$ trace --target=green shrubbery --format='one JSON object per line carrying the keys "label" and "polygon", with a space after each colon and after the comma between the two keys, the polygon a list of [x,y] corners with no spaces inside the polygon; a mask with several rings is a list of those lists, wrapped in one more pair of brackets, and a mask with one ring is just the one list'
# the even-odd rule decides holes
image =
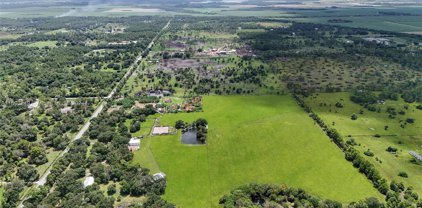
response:
{"label": "green shrubbery", "polygon": [[[260,207],[298,207],[331,208],[339,208],[343,207],[342,203],[336,201],[324,199],[314,196],[299,188],[297,189],[282,185],[280,186],[264,184],[249,184],[240,187],[232,191],[231,193],[224,196],[220,199],[220,204],[225,208]],[[358,202],[353,202],[348,205],[348,207],[366,207],[381,208],[386,206],[375,198],[368,198]]]}

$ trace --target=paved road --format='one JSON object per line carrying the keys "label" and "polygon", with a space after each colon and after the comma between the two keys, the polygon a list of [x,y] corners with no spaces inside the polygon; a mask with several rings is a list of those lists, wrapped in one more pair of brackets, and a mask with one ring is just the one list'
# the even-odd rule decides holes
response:
{"label": "paved road", "polygon": [[[81,138],[89,128],[91,123],[91,120],[97,117],[102,112],[104,108],[107,103],[107,100],[112,99],[114,95],[117,91],[118,83],[116,85],[105,99],[100,104],[89,119],[86,122],[74,138],[73,141],[75,141]],[[69,151],[70,145],[71,143],[65,148],[51,163],[39,180],[35,182],[33,186],[23,193],[19,207],[23,207],[22,202],[30,191],[34,186],[36,187],[44,185],[46,183],[48,175],[51,173],[51,169],[56,162]],[[124,82],[129,78],[138,67],[138,62],[142,60],[142,56],[143,52],[141,52],[136,58],[134,62],[128,69],[127,73],[123,77],[119,83]],[[149,44],[146,50],[150,50],[154,44],[155,41],[159,38],[163,31],[168,28],[172,20],[169,21],[162,29],[153,39]]]}
{"label": "paved road", "polygon": [[[80,139],[89,128],[91,123],[91,120],[97,117],[101,113],[104,108],[106,103],[103,101],[97,108],[92,115],[79,131],[77,135],[74,137],[73,141]],[[35,182],[36,187],[37,186],[41,186],[45,184],[47,180],[48,175],[51,173],[51,168],[53,165],[57,160],[57,159],[61,157],[69,151],[69,146],[57,156],[50,165],[48,169],[46,171],[40,178],[39,180]]]}

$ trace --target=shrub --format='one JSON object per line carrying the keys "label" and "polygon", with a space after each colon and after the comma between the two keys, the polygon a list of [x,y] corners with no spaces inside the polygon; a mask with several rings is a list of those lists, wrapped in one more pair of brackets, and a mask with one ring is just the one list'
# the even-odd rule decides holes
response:
{"label": "shrub", "polygon": [[109,185],[107,189],[107,193],[108,195],[112,195],[116,193],[116,185],[114,184],[110,184],[112,185]]}
{"label": "shrub", "polygon": [[405,178],[408,178],[408,174],[406,172],[402,171],[400,172],[399,172],[398,176]]}
{"label": "shrub", "polygon": [[185,122],[181,120],[177,120],[179,121],[176,121],[175,126],[176,129],[181,129],[185,128]]}
{"label": "shrub", "polygon": [[387,151],[393,153],[397,152],[397,148],[389,146],[386,150]]}
{"label": "shrub", "polygon": [[371,157],[375,156],[374,155],[374,153],[369,150],[371,149],[369,149],[363,153],[366,154],[364,155]]}
{"label": "shrub", "polygon": [[357,145],[356,140],[355,142],[354,138],[350,138],[352,139],[346,141],[347,144],[353,146]]}
{"label": "shrub", "polygon": [[411,123],[410,124],[415,122],[415,119],[411,118],[407,118],[406,121],[407,123]]}

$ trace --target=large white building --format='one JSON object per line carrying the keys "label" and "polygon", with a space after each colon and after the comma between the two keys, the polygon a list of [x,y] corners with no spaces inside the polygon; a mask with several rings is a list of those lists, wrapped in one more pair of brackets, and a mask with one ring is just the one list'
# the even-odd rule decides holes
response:
{"label": "large white building", "polygon": [[134,151],[139,150],[140,146],[140,139],[139,139],[135,137],[134,137],[130,139],[128,148],[130,151]]}
{"label": "large white building", "polygon": [[169,134],[169,127],[154,127],[153,132],[152,134],[155,135]]}

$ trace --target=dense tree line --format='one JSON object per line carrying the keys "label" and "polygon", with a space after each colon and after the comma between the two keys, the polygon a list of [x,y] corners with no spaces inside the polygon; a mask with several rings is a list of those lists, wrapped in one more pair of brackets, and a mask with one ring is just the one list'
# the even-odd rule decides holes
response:
{"label": "dense tree line", "polygon": [[[111,183],[120,183],[119,194],[123,196],[129,195],[134,196],[149,196],[143,207],[155,207],[157,206],[170,207],[174,206],[161,199],[158,196],[164,193],[166,185],[165,179],[154,179],[148,174],[149,170],[130,163],[133,155],[127,148],[130,135],[128,128],[124,124],[125,120],[130,118],[136,120],[140,120],[141,115],[124,113],[124,111],[117,111],[110,114],[104,113],[100,115],[97,119],[94,119],[86,137],[76,141],[72,144],[69,152],[54,165],[49,176],[48,176],[46,185],[34,191],[24,203],[26,207],[33,207],[49,205],[64,207],[75,206],[81,206],[81,202],[85,206],[113,207],[116,199],[113,197],[105,195],[100,189],[99,184],[109,184],[108,192],[112,195],[116,190]],[[84,188],[82,182],[86,174],[87,169],[95,179],[94,185]],[[144,111],[148,115],[154,112]],[[82,202],[80,199],[88,199]],[[89,146],[92,149],[88,152]]]}
{"label": "dense tree line", "polygon": [[[294,188],[283,185],[279,186],[266,184],[247,184],[231,191],[231,193],[225,195],[220,199],[220,203],[224,208],[249,207],[301,207],[324,208],[339,208],[343,207],[342,203],[333,200],[323,199],[308,193],[304,190],[299,188]],[[353,202],[346,206],[350,208],[381,208],[386,207],[383,203],[379,202],[378,199],[372,197],[357,202]]]}

